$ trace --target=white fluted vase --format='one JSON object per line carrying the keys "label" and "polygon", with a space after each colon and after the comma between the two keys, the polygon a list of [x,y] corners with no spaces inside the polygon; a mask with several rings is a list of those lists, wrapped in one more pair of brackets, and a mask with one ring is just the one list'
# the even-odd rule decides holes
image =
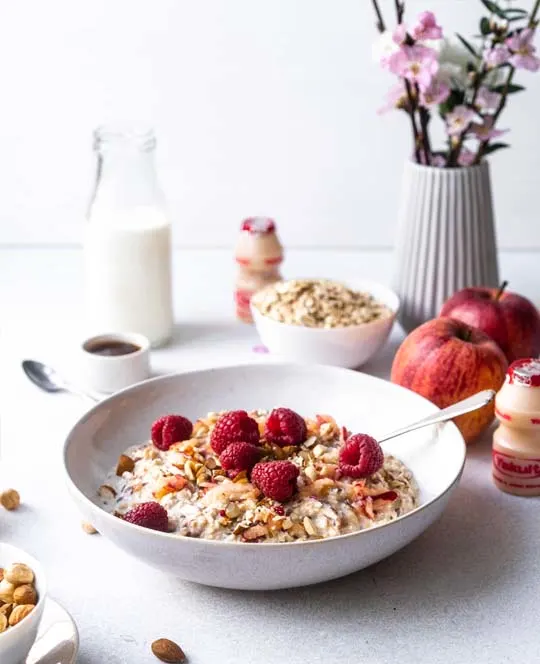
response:
{"label": "white fluted vase", "polygon": [[477,166],[450,169],[430,167],[408,162],[405,167],[396,252],[394,287],[402,302],[399,318],[404,330],[409,331],[426,321],[437,316],[443,303],[448,297],[461,288],[475,286],[499,286],[499,274],[489,164],[484,162]]}

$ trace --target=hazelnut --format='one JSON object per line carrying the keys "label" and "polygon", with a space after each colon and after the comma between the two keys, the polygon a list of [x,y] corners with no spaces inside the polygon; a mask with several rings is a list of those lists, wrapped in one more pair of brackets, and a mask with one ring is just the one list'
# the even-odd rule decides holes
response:
{"label": "hazelnut", "polygon": [[5,579],[0,582],[0,600],[7,603],[13,603],[13,593],[15,589],[14,585]]}
{"label": "hazelnut", "polygon": [[0,607],[0,615],[4,615],[8,619],[10,615],[14,605],[11,603],[2,604],[4,605]]}
{"label": "hazelnut", "polygon": [[16,490],[12,489],[8,489],[0,493],[0,502],[5,509],[10,511],[15,510],[20,506],[20,495]]}
{"label": "hazelnut", "polygon": [[35,605],[37,602],[37,593],[35,589],[32,585],[26,584],[20,586],[16,588],[13,594],[13,598],[15,603],[19,605]]}
{"label": "hazelnut", "polygon": [[4,579],[15,586],[34,583],[34,573],[28,566],[22,563],[13,563],[13,564],[4,569]]}
{"label": "hazelnut", "polygon": [[98,532],[93,525],[88,522],[83,521],[81,525],[84,532],[91,535],[93,534],[97,534]]}
{"label": "hazelnut", "polygon": [[14,626],[20,622],[30,614],[35,607],[34,605],[19,605],[14,607],[9,618],[9,625]]}

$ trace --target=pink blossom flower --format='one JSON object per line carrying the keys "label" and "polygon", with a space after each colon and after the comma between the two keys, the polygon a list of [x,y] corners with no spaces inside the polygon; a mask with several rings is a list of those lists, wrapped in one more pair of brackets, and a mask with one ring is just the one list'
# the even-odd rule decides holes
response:
{"label": "pink blossom flower", "polygon": [[402,81],[391,89],[390,89],[386,96],[386,104],[377,110],[378,114],[383,114],[397,108],[404,108],[407,103],[407,96],[405,88]]}
{"label": "pink blossom flower", "polygon": [[460,136],[478,116],[476,112],[464,105],[461,105],[454,108],[455,109],[446,116],[446,124],[447,122],[446,130],[449,136]]}
{"label": "pink blossom flower", "polygon": [[421,90],[425,90],[431,85],[432,81],[438,70],[439,66],[436,52],[432,49],[419,45],[412,46],[403,46],[394,54],[389,58],[389,68],[392,73],[407,79],[412,83],[416,83]]}
{"label": "pink blossom flower", "polygon": [[532,28],[527,28],[507,39],[506,44],[512,53],[509,62],[517,69],[523,69],[534,72],[540,70],[540,59],[535,56],[536,49],[532,42],[535,33]]}
{"label": "pink blossom flower", "polygon": [[458,165],[465,167],[473,165],[476,157],[476,153],[465,146],[463,146],[460,152],[458,159]]}
{"label": "pink blossom flower", "polygon": [[494,128],[494,121],[492,117],[485,118],[483,123],[471,123],[470,129],[477,138],[482,141],[489,141],[498,138],[508,132],[508,130],[498,130]]}
{"label": "pink blossom flower", "polygon": [[499,106],[502,96],[500,93],[490,91],[487,87],[483,86],[479,90],[477,95],[476,102],[476,106],[485,113],[488,112],[493,112],[497,110]]}
{"label": "pink blossom flower", "polygon": [[450,87],[444,82],[435,78],[431,85],[425,90],[420,93],[420,103],[422,106],[429,107],[441,104],[450,96]]}
{"label": "pink blossom flower", "polygon": [[392,38],[395,44],[401,46],[405,43],[407,36],[407,29],[405,24],[399,24],[393,33]]}
{"label": "pink blossom flower", "polygon": [[429,11],[424,11],[419,15],[417,24],[413,27],[411,32],[412,36],[415,40],[437,40],[443,38],[442,28],[437,24],[435,15]]}
{"label": "pink blossom flower", "polygon": [[511,56],[511,54],[507,46],[503,44],[495,44],[492,48],[488,48],[484,51],[483,56],[484,62],[489,69],[495,68],[508,62]]}

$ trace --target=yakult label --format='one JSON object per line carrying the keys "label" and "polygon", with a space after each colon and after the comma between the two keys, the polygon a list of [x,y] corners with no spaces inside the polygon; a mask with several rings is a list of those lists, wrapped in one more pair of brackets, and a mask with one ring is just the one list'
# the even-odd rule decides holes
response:
{"label": "yakult label", "polygon": [[492,453],[493,467],[493,474],[495,479],[499,482],[509,487],[524,489],[538,489],[540,486],[540,458],[530,459],[525,459],[509,455],[498,451],[494,449]]}

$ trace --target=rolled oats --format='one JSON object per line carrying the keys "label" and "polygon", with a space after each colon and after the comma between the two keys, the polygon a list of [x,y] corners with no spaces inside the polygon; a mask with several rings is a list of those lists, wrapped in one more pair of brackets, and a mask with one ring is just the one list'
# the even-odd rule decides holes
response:
{"label": "rolled oats", "polygon": [[261,314],[283,323],[309,327],[336,328],[364,324],[390,315],[390,309],[378,301],[370,294],[352,290],[338,282],[320,279],[296,279],[272,284],[264,288],[253,296],[252,302]]}

